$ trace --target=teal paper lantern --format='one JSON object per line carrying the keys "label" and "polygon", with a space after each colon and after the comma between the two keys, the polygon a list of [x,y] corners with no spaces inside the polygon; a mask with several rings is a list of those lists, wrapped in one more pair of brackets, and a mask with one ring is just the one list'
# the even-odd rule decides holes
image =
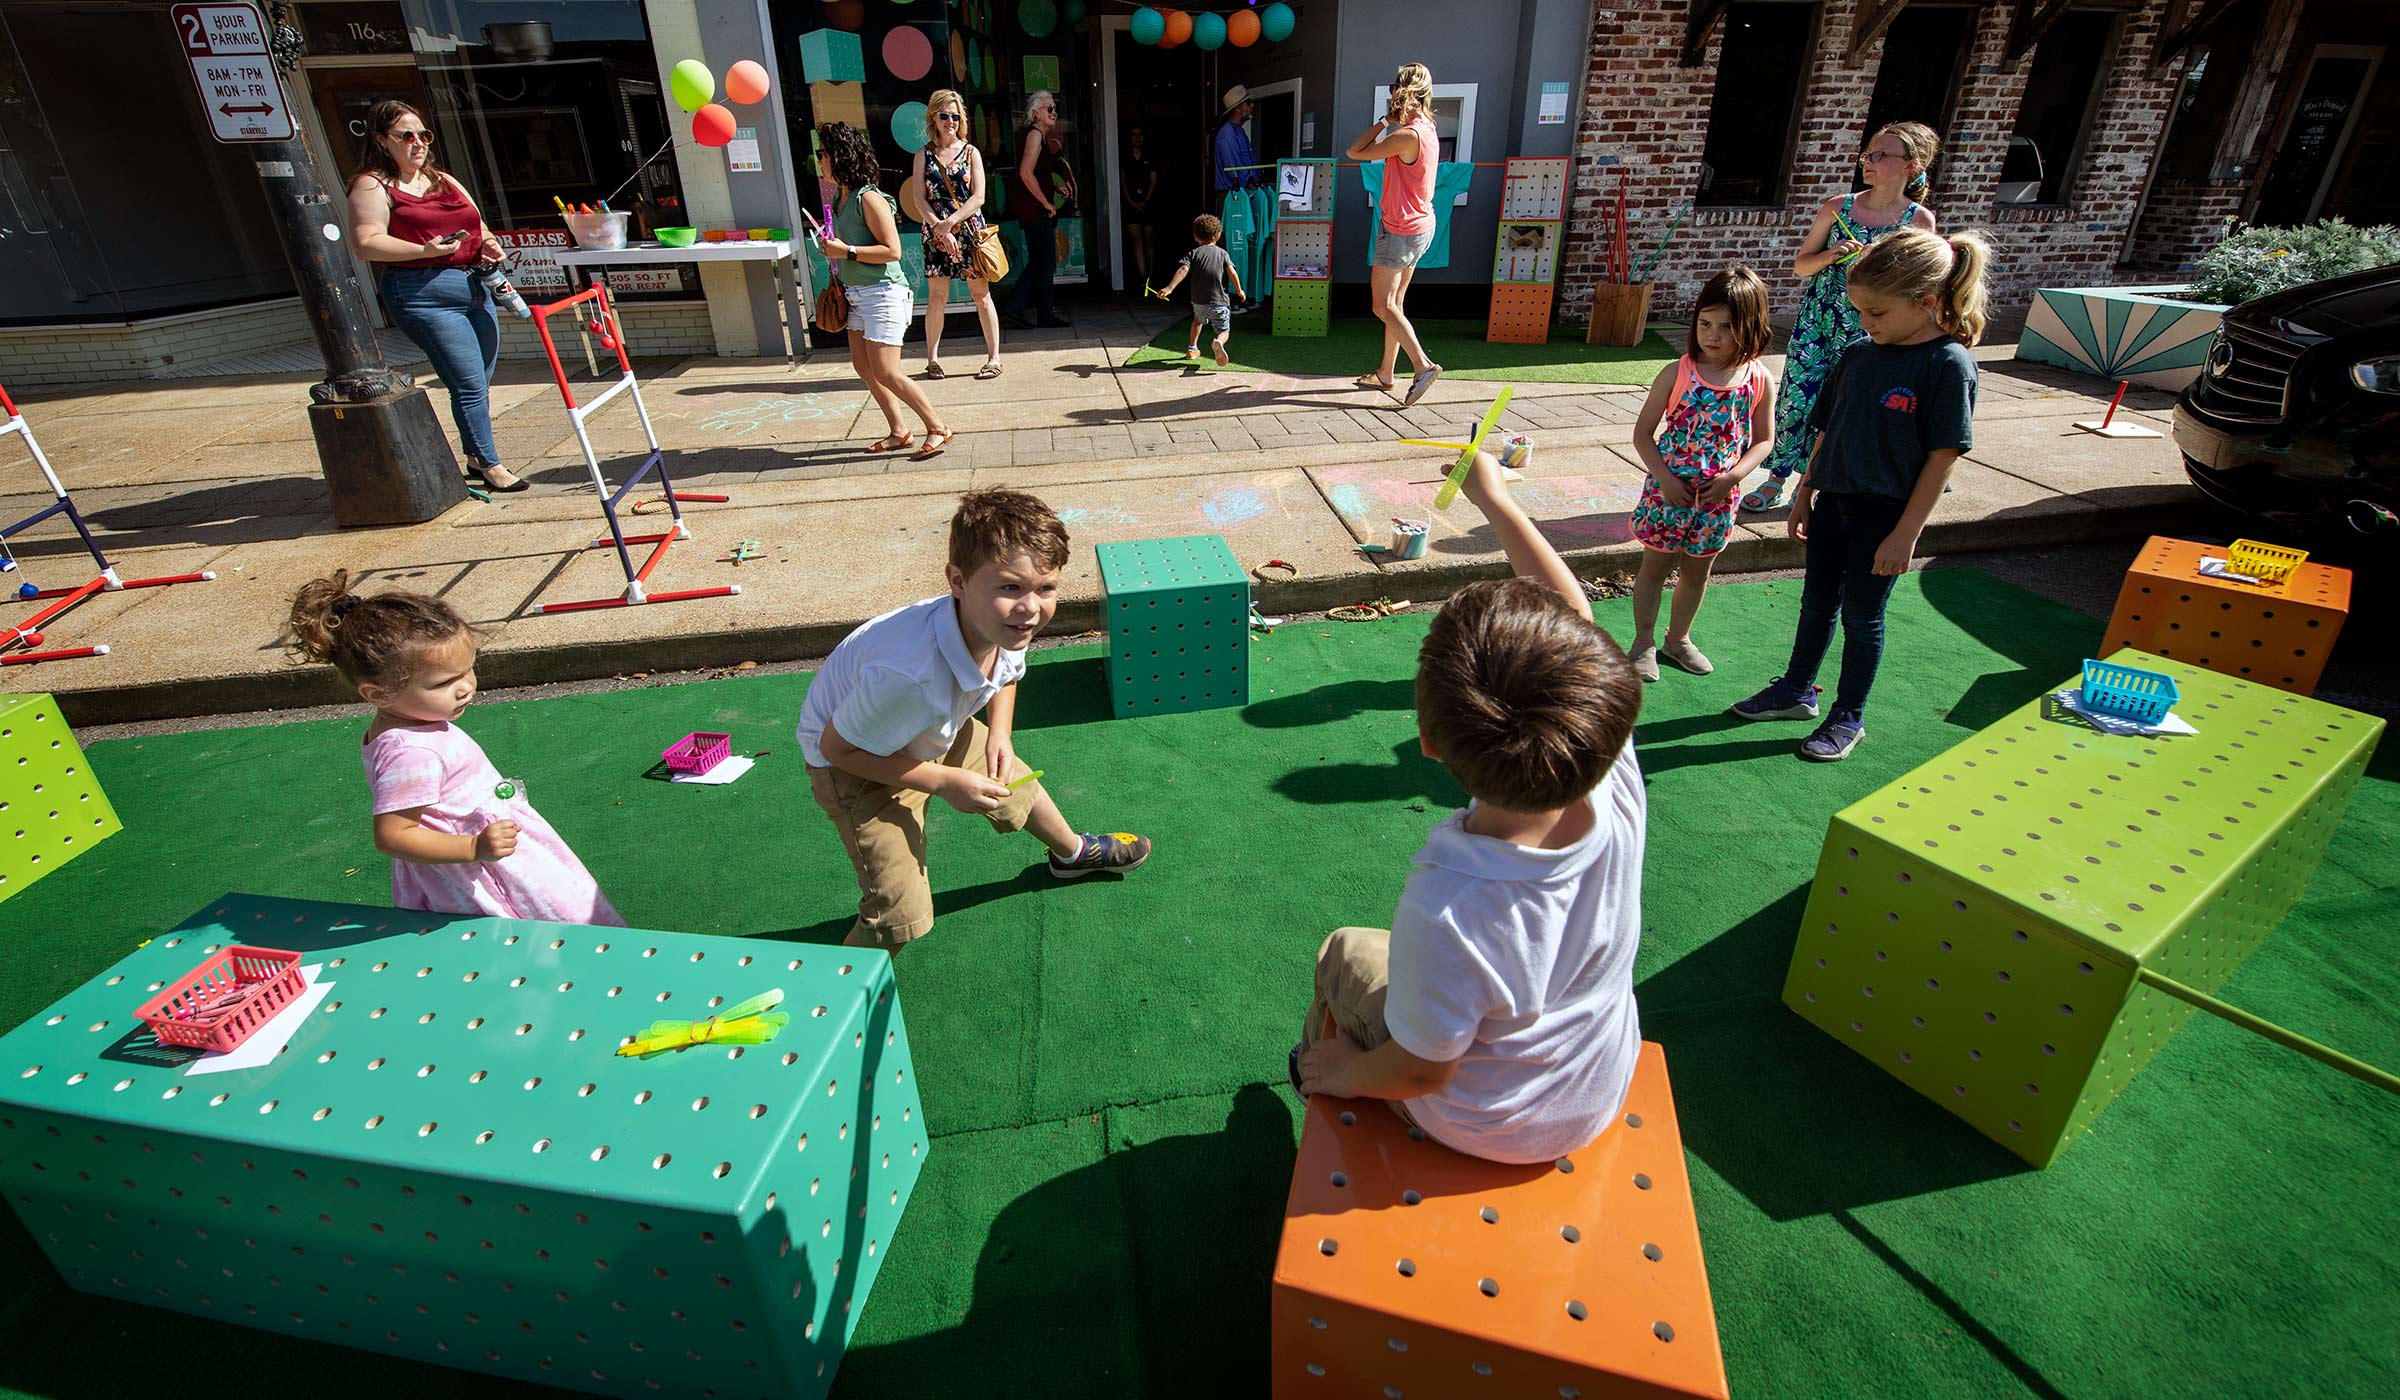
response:
{"label": "teal paper lantern", "polygon": [[1165,25],[1164,17],[1157,9],[1145,6],[1136,10],[1131,18],[1130,33],[1136,43],[1145,46],[1154,46],[1164,37]]}
{"label": "teal paper lantern", "polygon": [[1019,24],[1028,35],[1037,38],[1045,37],[1051,34],[1056,26],[1058,17],[1056,5],[1050,0],[1021,0],[1017,12]]}
{"label": "teal paper lantern", "polygon": [[1061,10],[1061,17],[1070,26],[1079,24],[1085,19],[1088,12],[1086,0],[1064,0]]}
{"label": "teal paper lantern", "polygon": [[1204,12],[1194,18],[1192,39],[1195,46],[1204,51],[1212,51],[1221,47],[1227,39],[1227,26],[1223,17],[1213,12]]}
{"label": "teal paper lantern", "polygon": [[1296,17],[1289,5],[1278,1],[1265,7],[1259,13],[1262,34],[1269,42],[1281,42],[1293,33],[1296,23]]}

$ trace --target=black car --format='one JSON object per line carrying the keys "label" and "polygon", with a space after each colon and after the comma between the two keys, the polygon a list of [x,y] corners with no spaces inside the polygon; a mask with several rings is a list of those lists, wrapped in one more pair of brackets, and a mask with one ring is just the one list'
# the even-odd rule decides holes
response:
{"label": "black car", "polygon": [[2192,483],[2214,501],[2306,534],[2356,531],[2400,535],[2400,265],[2304,285],[2248,301],[2226,311],[2201,373],[2177,400],[2173,435]]}

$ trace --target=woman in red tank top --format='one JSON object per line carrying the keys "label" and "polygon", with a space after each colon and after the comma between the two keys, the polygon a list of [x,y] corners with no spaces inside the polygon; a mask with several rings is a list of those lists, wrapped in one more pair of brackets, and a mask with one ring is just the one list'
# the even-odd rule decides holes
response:
{"label": "woman in red tank top", "polygon": [[1423,64],[1407,63],[1399,68],[1391,84],[1388,113],[1351,144],[1345,154],[1352,161],[1384,160],[1382,215],[1376,234],[1370,276],[1371,307],[1384,328],[1380,367],[1354,381],[1359,388],[1392,390],[1397,356],[1404,349],[1416,369],[1404,402],[1413,406],[1439,375],[1441,367],[1429,359],[1404,311],[1404,300],[1418,263],[1435,237],[1435,217],[1428,203],[1440,154],[1433,121],[1431,74]]}
{"label": "woman in red tank top", "polygon": [[380,267],[379,287],[396,323],[425,353],[450,393],[453,418],[466,449],[469,476],[492,491],[519,492],[530,485],[501,466],[491,427],[488,390],[497,359],[498,327],[491,293],[478,276],[505,255],[467,191],[431,160],[432,134],[421,113],[406,103],[388,99],[371,110],[361,172],[349,190],[352,242],[362,257]]}

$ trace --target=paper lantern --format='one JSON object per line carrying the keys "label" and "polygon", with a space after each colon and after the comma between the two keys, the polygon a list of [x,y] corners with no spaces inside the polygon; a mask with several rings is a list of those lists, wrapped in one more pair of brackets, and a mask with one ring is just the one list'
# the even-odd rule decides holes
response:
{"label": "paper lantern", "polygon": [[670,73],[670,87],[673,98],[679,107],[686,112],[696,113],[713,98],[715,91],[714,75],[706,65],[695,59],[686,59],[675,64]]}
{"label": "paper lantern", "polygon": [[1289,5],[1277,0],[1261,9],[1258,16],[1263,37],[1270,42],[1281,42],[1291,36],[1296,24],[1296,17]]}
{"label": "paper lantern", "polygon": [[1080,24],[1086,17],[1088,10],[1085,0],[1064,0],[1061,10],[1061,18],[1070,26]]}
{"label": "paper lantern", "polygon": [[1145,6],[1135,11],[1131,20],[1130,33],[1136,43],[1146,46],[1157,45],[1162,39],[1165,28],[1164,18],[1157,9]]}
{"label": "paper lantern", "polygon": [[736,128],[736,118],[727,107],[712,102],[702,105],[693,115],[693,136],[698,144],[708,147],[723,147],[733,139]]}
{"label": "paper lantern", "polygon": [[1179,10],[1170,9],[1164,12],[1165,31],[1159,47],[1170,48],[1180,45],[1192,37],[1194,25],[1191,16]]}
{"label": "paper lantern", "polygon": [[1192,21],[1192,42],[1202,51],[1213,51],[1221,47],[1227,38],[1228,27],[1224,18],[1213,12],[1203,12]]}
{"label": "paper lantern", "polygon": [[829,0],[825,8],[825,22],[832,27],[855,32],[863,25],[865,17],[863,0]]}
{"label": "paper lantern", "polygon": [[745,105],[759,102],[767,96],[769,88],[769,77],[763,66],[756,61],[744,59],[729,67],[725,80],[725,95],[729,101]]}
{"label": "paper lantern", "polygon": [[1029,36],[1037,38],[1045,37],[1052,33],[1057,24],[1058,14],[1054,0],[1022,0],[1017,9],[1018,23]]}
{"label": "paper lantern", "polygon": [[1260,38],[1261,25],[1258,15],[1249,10],[1240,10],[1229,15],[1225,21],[1229,43],[1238,48],[1248,48]]}
{"label": "paper lantern", "polygon": [[933,60],[931,44],[923,31],[912,25],[902,25],[889,30],[882,41],[882,59],[892,76],[903,81],[912,82],[924,78],[931,69]]}

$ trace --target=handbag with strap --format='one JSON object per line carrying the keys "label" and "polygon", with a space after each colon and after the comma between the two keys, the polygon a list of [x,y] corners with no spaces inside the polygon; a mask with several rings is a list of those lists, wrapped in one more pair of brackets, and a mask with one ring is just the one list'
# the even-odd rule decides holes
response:
{"label": "handbag with strap", "polygon": [[[840,333],[846,328],[849,312],[849,302],[846,291],[833,260],[826,257],[827,283],[816,296],[812,319],[817,328],[830,333]],[[822,230],[821,239],[833,236],[835,230],[829,226]]]}
{"label": "handbag with strap", "polygon": [[986,222],[981,228],[975,243],[970,264],[970,273],[975,278],[995,285],[1010,274],[1010,265],[1004,244],[996,228]]}

